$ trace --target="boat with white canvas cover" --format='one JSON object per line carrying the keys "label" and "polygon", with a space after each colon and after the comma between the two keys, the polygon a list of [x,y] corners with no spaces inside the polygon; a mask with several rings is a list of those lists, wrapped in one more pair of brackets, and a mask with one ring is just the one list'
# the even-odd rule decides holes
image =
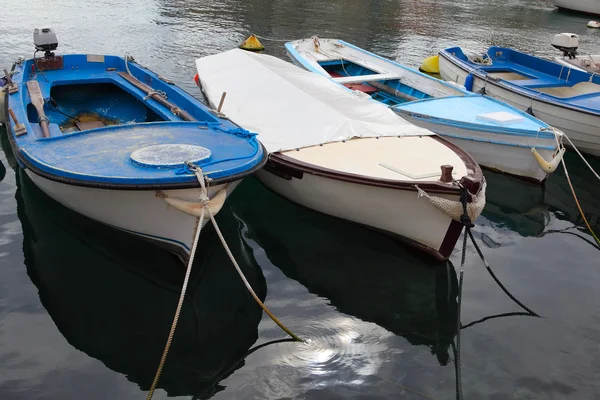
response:
{"label": "boat with white canvas cover", "polygon": [[600,15],[600,0],[550,0],[550,2],[560,9],[567,11],[573,11],[593,15]]}
{"label": "boat with white canvas cover", "polygon": [[493,46],[480,55],[469,55],[458,46],[439,51],[439,63],[440,73],[443,79],[461,84],[466,84],[473,92],[484,92],[488,95],[526,111],[566,134],[576,147],[583,152],[600,157],[600,76],[571,68],[508,48]]}
{"label": "boat with white canvas cover", "polygon": [[[411,122],[445,137],[471,154],[479,164],[485,167],[538,182],[543,182],[554,169],[560,157],[555,157],[561,150],[560,140],[562,135],[551,130],[547,124],[513,107],[491,98],[470,92],[459,86],[453,85],[360,48],[342,40],[313,37],[289,42],[285,46],[288,54],[294,63],[310,71],[325,76],[351,90],[359,91],[384,104]],[[554,161],[551,167],[542,160]],[[558,144],[555,135],[560,135]]]}
{"label": "boat with white canvas cover", "polygon": [[[7,124],[8,136],[12,150],[19,165],[37,186],[48,195],[65,206],[95,220],[145,238],[167,248],[185,260],[189,255],[205,201],[198,200],[205,194],[214,215],[219,211],[225,200],[243,178],[261,167],[266,162],[266,153],[254,135],[229,121],[221,118],[188,93],[129,59],[115,56],[86,54],[58,56],[51,52],[58,46],[57,42],[36,44],[45,52],[45,56],[17,62],[14,67],[12,77],[14,89],[5,91],[5,105],[11,117]],[[49,28],[34,34],[34,41],[55,40],[55,36]],[[200,187],[200,178],[189,161],[202,169],[202,179],[210,178],[206,194]]]}
{"label": "boat with white canvas cover", "polygon": [[429,131],[411,124],[383,105],[344,89],[325,77],[308,72],[277,58],[236,49],[196,60],[199,83],[210,105],[219,103],[223,92],[228,93],[222,110],[228,118],[246,129],[256,132],[269,153],[269,160],[257,177],[266,186],[289,200],[317,211],[364,225],[397,236],[440,259],[449,258],[462,229],[460,218],[462,206],[459,200],[462,186],[472,194],[469,206],[471,219],[475,219],[483,208],[485,187],[481,169],[466,152]]}

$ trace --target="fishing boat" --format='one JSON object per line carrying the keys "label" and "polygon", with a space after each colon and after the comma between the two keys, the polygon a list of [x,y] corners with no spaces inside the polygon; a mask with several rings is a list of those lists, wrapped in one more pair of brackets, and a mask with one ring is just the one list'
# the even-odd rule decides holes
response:
{"label": "fishing boat", "polygon": [[266,160],[266,154],[254,135],[223,118],[167,79],[157,75],[126,57],[86,54],[57,56],[52,52],[59,46],[52,29],[37,30],[33,37],[37,50],[44,51],[44,56],[19,62],[14,67],[12,79],[17,90],[6,93],[6,107],[11,117],[7,127],[12,150],[19,164],[38,187],[60,203],[90,218],[148,239],[165,246],[185,260],[188,256],[203,204],[199,199],[201,192],[196,166],[201,169],[202,178],[207,180],[209,204],[213,213],[217,213],[225,200],[243,178],[261,168]]}
{"label": "fishing boat", "polygon": [[554,36],[551,45],[556,48],[564,54],[553,59],[558,63],[567,67],[591,73],[600,73],[600,55],[583,54],[579,54],[577,50],[579,46],[579,39],[577,34],[569,33],[562,33]]}
{"label": "fishing boat", "polygon": [[600,15],[600,1],[596,0],[550,0],[550,2],[560,9],[567,11],[571,11],[594,15]]}
{"label": "fishing boat", "polygon": [[[64,350],[75,367],[88,378],[109,374],[144,390],[149,390],[173,319],[173,309],[180,294],[184,271],[179,266],[179,261],[167,252],[138,237],[112,228],[74,212],[45,195],[22,170],[16,170],[18,216],[23,228],[23,253],[28,275],[38,290],[39,298],[51,320],[45,319],[43,329],[35,322],[42,347],[67,341],[73,348]],[[221,390],[219,382],[241,366],[252,345],[256,342],[262,313],[241,282],[213,229],[203,233],[202,252],[197,252],[175,338],[158,385],[169,397],[208,398]],[[251,249],[244,245],[231,247],[259,298],[264,299],[267,292],[265,279]],[[227,237],[239,237],[238,222],[230,212],[219,215],[220,228]],[[54,387],[49,382],[46,388],[60,398],[69,398],[63,385]],[[37,365],[44,373],[56,370],[56,360],[44,361]]]}
{"label": "fishing boat", "polygon": [[[408,121],[439,134],[468,152],[480,165],[538,182],[544,181],[556,166],[548,167],[542,160],[557,163],[560,157],[555,157],[560,151],[561,134],[553,132],[547,124],[515,108],[488,97],[469,92],[462,88],[443,81],[367,51],[344,41],[336,39],[323,39],[315,37],[286,43],[286,49],[293,62],[308,70],[325,76],[348,89],[365,93],[373,99],[386,104]],[[555,136],[559,137],[558,143]]]}
{"label": "fishing boat", "polygon": [[583,152],[600,157],[600,80],[600,76],[591,74],[507,48],[492,46],[485,53],[477,55],[469,55],[459,47],[451,47],[439,52],[439,61],[440,73],[443,79],[466,85],[468,90],[484,93],[526,111],[566,134],[577,148]]}
{"label": "fishing boat", "polygon": [[473,158],[460,148],[425,129],[413,125],[385,106],[341,87],[323,76],[306,71],[277,58],[236,49],[197,60],[198,81],[209,104],[219,103],[222,92],[227,92],[227,99],[222,111],[230,119],[246,129],[256,132],[269,153],[269,160],[257,177],[267,187],[286,198],[311,209],[395,235],[440,259],[449,257],[462,229],[460,196],[462,187],[469,191],[471,219],[476,219],[484,205],[484,183],[481,170]]}

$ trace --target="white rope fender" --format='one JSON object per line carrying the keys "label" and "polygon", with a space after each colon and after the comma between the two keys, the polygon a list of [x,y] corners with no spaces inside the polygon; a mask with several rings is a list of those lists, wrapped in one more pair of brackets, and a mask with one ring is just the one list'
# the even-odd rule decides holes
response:
{"label": "white rope fender", "polygon": [[[430,195],[416,185],[415,186],[418,192],[418,197],[424,197],[435,207],[451,218],[456,221],[461,222],[461,217],[463,214],[463,206],[460,201],[456,201],[436,196]],[[486,203],[486,198],[485,196],[487,184],[484,178],[480,190],[476,195],[470,194],[472,201],[467,204],[467,212],[472,222],[480,215],[484,208]]]}

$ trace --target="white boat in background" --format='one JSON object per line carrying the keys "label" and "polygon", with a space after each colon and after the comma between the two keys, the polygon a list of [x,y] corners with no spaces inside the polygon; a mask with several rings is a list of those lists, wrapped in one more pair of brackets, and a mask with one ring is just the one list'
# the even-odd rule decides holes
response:
{"label": "white boat in background", "polygon": [[[199,83],[210,104],[218,104],[224,91],[227,96],[222,110],[230,120],[255,133],[270,153],[267,165],[256,177],[268,188],[290,200],[314,210],[392,234],[440,259],[449,258],[462,229],[460,218],[461,210],[459,181],[473,196],[469,208],[472,220],[478,216],[484,204],[485,187],[481,170],[473,158],[461,149],[429,131],[409,123],[384,105],[347,90],[326,78],[303,70],[277,58],[236,49],[197,60]],[[443,212],[440,201],[450,208]],[[428,198],[420,189],[433,196]]]}
{"label": "white boat in background", "polygon": [[594,15],[600,15],[600,0],[550,0],[550,2],[560,9]]}
{"label": "white boat in background", "polygon": [[439,134],[468,152],[482,166],[537,182],[543,182],[553,170],[541,166],[539,160],[560,160],[555,156],[561,150],[554,135],[560,135],[558,142],[562,141],[562,134],[553,132],[547,124],[526,113],[492,98],[469,92],[462,87],[445,82],[380,56],[341,40],[314,37],[309,39],[302,39],[286,43],[286,49],[293,62],[307,70],[326,77],[338,84],[352,90],[361,92],[375,100],[388,106],[402,117],[415,124]]}
{"label": "white boat in background", "polygon": [[586,54],[582,55],[577,52],[579,44],[578,35],[571,33],[562,33],[554,36],[551,45],[564,53],[562,54],[564,55],[555,57],[556,62],[567,67],[590,73],[600,73],[600,55],[592,55]]}
{"label": "white boat in background", "polygon": [[439,51],[439,63],[440,73],[443,79],[467,85],[474,92],[484,92],[488,95],[526,111],[548,124],[561,130],[581,152],[600,157],[600,75],[595,75],[562,66],[554,62],[522,53],[510,48],[492,46],[485,52],[477,56],[468,55],[458,46]]}

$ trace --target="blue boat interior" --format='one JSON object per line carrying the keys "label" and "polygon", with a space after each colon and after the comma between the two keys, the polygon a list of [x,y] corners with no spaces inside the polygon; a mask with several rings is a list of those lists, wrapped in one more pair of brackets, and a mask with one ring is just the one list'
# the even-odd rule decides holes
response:
{"label": "blue boat interior", "polygon": [[467,56],[460,47],[449,48],[444,51],[474,72],[480,73],[493,80],[500,80],[517,87],[584,107],[593,108],[600,108],[600,76],[577,70],[546,60],[507,48],[493,46],[482,56]]}
{"label": "blue boat interior", "polygon": [[[19,92],[9,96],[9,107],[26,129],[25,133],[13,136],[19,152],[25,161],[24,166],[35,167],[49,175],[86,181],[133,185],[193,182],[196,178],[191,171],[183,169],[184,161],[195,161],[181,159],[177,165],[141,165],[131,159],[132,152],[147,147],[161,145],[178,145],[204,147],[211,153],[209,158],[198,161],[206,174],[214,179],[224,178],[249,171],[261,163],[265,155],[255,136],[224,118],[220,118],[204,104],[169,81],[136,64],[114,56],[67,55],[62,57],[62,64],[55,68],[39,69],[39,60],[28,60],[15,68],[13,79],[19,88]],[[31,79],[38,82],[43,100],[43,111],[48,121],[49,137],[44,137],[38,113],[32,101],[27,84]],[[131,76],[146,89],[168,101],[167,106],[131,80]],[[181,109],[188,114],[182,119]],[[12,120],[13,133],[17,125]]]}
{"label": "blue boat interior", "polygon": [[[523,134],[527,135],[538,134],[539,129],[548,125],[514,108],[493,99],[475,94],[437,98],[416,89],[402,82],[398,79],[377,80],[378,85],[368,82],[344,84],[348,89],[360,91],[370,95],[373,99],[385,104],[400,113],[406,112],[414,116],[419,115],[428,117],[428,121],[443,124],[451,124],[474,129],[481,129],[485,127],[490,132],[495,131],[501,133]],[[360,65],[349,60],[340,59],[328,61],[322,61],[318,64],[332,77],[375,75],[377,72]],[[510,122],[496,122],[492,119],[485,119],[485,115],[496,112],[508,112],[516,117]]]}
{"label": "blue boat interior", "polygon": [[[412,101],[423,99],[430,98],[431,96],[412,87],[403,83],[397,79],[381,80],[376,82],[386,86],[392,90],[385,91],[377,88],[368,82],[343,84],[348,88],[352,90],[357,90],[370,95],[373,99],[390,106],[401,104]],[[359,76],[376,74],[379,73],[360,65],[349,60],[341,59],[336,60],[322,61],[318,64],[333,78],[349,76]],[[389,93],[394,90],[400,93],[394,94]]]}

